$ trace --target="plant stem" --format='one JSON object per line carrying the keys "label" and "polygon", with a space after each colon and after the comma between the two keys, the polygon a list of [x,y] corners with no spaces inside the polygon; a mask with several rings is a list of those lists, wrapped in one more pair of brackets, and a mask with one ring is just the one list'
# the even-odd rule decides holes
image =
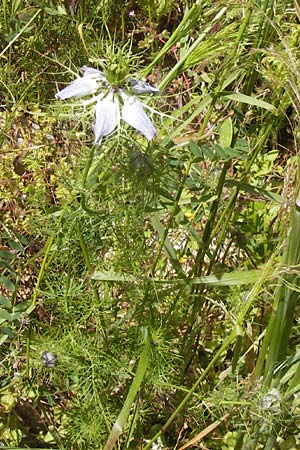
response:
{"label": "plant stem", "polygon": [[118,440],[120,436],[123,432],[127,422],[130,412],[132,405],[140,388],[141,384],[143,380],[150,361],[150,349],[151,343],[150,337],[148,332],[147,334],[145,344],[139,360],[135,376],[133,380],[123,406],[113,427],[105,445],[104,450],[112,450]]}
{"label": "plant stem", "polygon": [[[253,379],[256,380],[260,377],[264,361],[265,361],[264,384],[267,388],[270,387],[273,376],[274,366],[285,358],[287,351],[289,337],[293,323],[294,313],[298,296],[298,292],[300,284],[300,280],[299,275],[285,275],[282,280],[276,291],[273,312],[267,328],[267,330],[258,359]],[[283,263],[286,267],[299,265],[300,259],[300,189],[299,189],[291,215],[289,235],[288,234],[287,247],[283,259]]]}

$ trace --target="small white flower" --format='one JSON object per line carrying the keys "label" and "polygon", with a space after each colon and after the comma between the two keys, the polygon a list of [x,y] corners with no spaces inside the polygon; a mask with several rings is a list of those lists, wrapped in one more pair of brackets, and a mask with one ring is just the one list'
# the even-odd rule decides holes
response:
{"label": "small white flower", "polygon": [[[145,112],[142,103],[134,96],[126,94],[123,89],[110,87],[105,75],[100,71],[91,67],[83,66],[83,76],[76,79],[70,85],[58,92],[55,96],[57,99],[78,98],[95,94],[99,89],[108,88],[108,93],[101,92],[92,98],[95,103],[95,108],[96,117],[94,127],[95,143],[100,145],[102,137],[109,135],[119,126],[120,121],[120,117],[128,124],[137,130],[149,140],[153,139],[156,134],[156,130],[151,121]],[[148,83],[130,78],[128,80],[130,84],[132,92],[137,95],[142,94],[156,94],[160,91]]]}

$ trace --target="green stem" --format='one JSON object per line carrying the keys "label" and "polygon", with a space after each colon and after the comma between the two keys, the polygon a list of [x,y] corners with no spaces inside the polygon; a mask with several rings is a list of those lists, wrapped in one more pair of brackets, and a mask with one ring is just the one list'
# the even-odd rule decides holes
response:
{"label": "green stem", "polygon": [[143,76],[146,77],[151,71],[168,52],[181,38],[187,34],[192,24],[198,16],[200,12],[200,1],[194,3],[190,10],[185,14],[182,20],[158,54],[153,60],[147,67],[143,73]]}
{"label": "green stem", "polygon": [[[51,251],[53,243],[56,237],[57,231],[56,231],[49,237],[45,247],[44,257],[39,272],[36,284],[33,292],[32,299],[30,306],[27,308],[26,312],[28,315],[35,309],[40,286],[43,279],[49,258],[51,258]],[[30,359],[31,323],[30,321],[29,325],[28,336],[26,344],[26,363],[25,374],[28,379],[29,377],[29,371],[30,367],[29,363]],[[67,208],[64,208],[61,213],[57,225],[57,229],[59,229],[65,214]]]}
{"label": "green stem", "polygon": [[[235,203],[239,193],[239,187],[236,187],[231,196],[225,208],[215,226],[211,232],[209,239],[209,244],[213,238],[219,234],[217,241],[215,250],[213,254],[207,271],[207,276],[211,271],[213,266],[220,246],[223,241],[225,235],[227,231],[228,225],[234,211]],[[239,181],[243,183],[247,177],[254,162],[261,151],[270,133],[271,129],[271,124],[269,124],[263,128],[256,144]],[[266,117],[266,121],[268,124],[268,120]]]}
{"label": "green stem", "polygon": [[[93,270],[92,265],[91,265],[89,253],[83,236],[78,224],[76,223],[75,228],[76,226],[76,230],[79,240],[79,242],[85,262],[85,264],[87,268],[88,273],[91,277]],[[96,281],[90,278],[93,294],[96,301],[99,306],[100,306],[102,302],[100,298],[97,286]],[[104,319],[101,314],[100,319],[101,327],[101,331],[103,338],[106,350],[108,350],[108,344],[105,329],[106,331],[106,325]]]}
{"label": "green stem", "polygon": [[48,239],[44,249],[44,255],[40,270],[38,276],[36,284],[33,292],[31,304],[27,310],[26,309],[27,314],[30,314],[35,308],[40,286],[44,276],[45,270],[48,264],[48,259],[52,256],[50,255],[52,246],[57,234],[57,230],[58,230],[62,222],[67,209],[66,206],[61,212],[59,219],[57,224],[56,231],[52,233],[50,237]]}
{"label": "green stem", "polygon": [[139,360],[135,376],[133,380],[123,406],[113,427],[103,450],[112,450],[117,442],[125,427],[129,416],[132,405],[136,397],[141,385],[143,380],[150,361],[150,350],[151,342],[149,334],[147,333],[145,344]]}
{"label": "green stem", "polygon": [[5,31],[8,32],[9,32],[9,28],[7,18],[7,0],[2,0],[2,6],[3,18],[3,22],[5,27]]}
{"label": "green stem", "polygon": [[[287,352],[289,336],[293,325],[294,314],[297,301],[299,296],[298,291],[300,284],[299,275],[285,275],[282,280],[276,291],[273,312],[267,328],[267,331],[258,358],[254,375],[255,380],[260,377],[264,362],[265,362],[264,383],[265,387],[270,387],[273,377],[273,371],[276,364],[284,359]],[[299,238],[300,232],[300,190],[299,190],[291,216],[290,224],[290,229],[287,241],[287,247],[283,259],[283,264],[287,266],[298,266],[300,259],[300,242]]]}
{"label": "green stem", "polygon": [[[187,179],[189,175],[192,165],[194,161],[193,155],[189,160],[186,167],[184,174],[180,183],[178,187],[177,193],[173,204],[169,218],[165,227],[163,235],[160,242],[154,262],[152,268],[152,274],[154,274],[159,258],[163,248],[171,225],[173,221],[177,211],[179,202]],[[212,113],[216,102],[218,97],[218,92],[220,92],[222,84],[220,82],[216,90],[216,94],[212,98],[212,100],[203,120],[198,134],[199,138],[203,135]]]}
{"label": "green stem", "polygon": [[168,84],[175,78],[179,75],[184,64],[187,59],[190,55],[205,38],[215,25],[216,22],[221,19],[221,18],[225,13],[227,11],[227,7],[223,7],[219,12],[212,20],[210,24],[200,35],[194,42],[187,51],[184,55],[175,65],[158,86],[159,90],[163,91]]}
{"label": "green stem", "polygon": [[246,29],[249,23],[253,10],[253,5],[251,0],[250,0],[248,4],[244,19],[240,27],[235,41],[234,46],[231,52],[231,56],[229,60],[230,61],[234,58],[238,50],[241,40]]}
{"label": "green stem", "polygon": [[11,48],[14,43],[24,32],[30,25],[38,15],[41,11],[41,9],[38,9],[36,12],[25,25],[20,31],[9,43],[2,51],[0,54],[0,58],[2,57],[9,48]]}
{"label": "green stem", "polygon": [[[258,49],[262,47],[262,45],[266,46],[267,44],[265,41],[270,27],[269,18],[266,19],[267,12],[269,5],[270,0],[266,0],[263,5],[263,9],[264,15],[260,21],[258,29],[256,33],[256,38],[253,45],[253,49]],[[256,68],[262,56],[255,52],[251,66],[245,78],[247,81],[246,87],[244,91],[246,95],[250,95],[254,88],[255,83],[257,76],[257,70]],[[242,106],[243,110],[246,106]],[[272,10],[272,5],[271,8]]]}
{"label": "green stem", "polygon": [[[235,203],[240,189],[237,187],[232,194],[225,208],[217,222],[214,228],[212,228],[216,215],[217,210],[219,203],[219,198],[222,192],[227,169],[227,165],[225,163],[217,188],[217,199],[210,209],[210,214],[205,227],[203,235],[203,244],[199,250],[196,258],[191,276],[193,276],[196,269],[198,274],[201,274],[204,258],[205,255],[213,238],[218,235],[221,227],[221,232],[217,242],[216,248],[210,261],[207,273],[207,276],[211,271],[215,262],[216,256],[224,236],[227,230],[228,224],[234,210]],[[199,300],[199,295],[203,289],[203,287],[192,289],[192,295],[195,296],[192,307],[189,320],[189,324],[184,336],[184,359],[186,363],[185,372],[191,361],[192,348],[194,344],[195,333],[192,331],[197,317],[202,304]],[[244,181],[248,174],[254,161],[264,145],[266,140],[269,135],[272,125],[271,123],[261,130],[261,134],[258,138],[257,143],[247,163],[240,180],[241,184]]]}
{"label": "green stem", "polygon": [[89,154],[82,176],[81,187],[81,195],[80,193],[81,200],[80,204],[81,204],[82,209],[90,215],[98,214],[98,212],[90,208],[87,203],[86,195],[85,191],[88,180],[96,171],[100,163],[109,152],[111,150],[111,146],[107,146],[97,158],[95,161],[95,147],[92,147]]}
{"label": "green stem", "polygon": [[224,184],[227,171],[229,166],[229,162],[225,162],[223,166],[216,190],[216,195],[217,197],[212,204],[207,222],[206,223],[203,234],[202,241],[203,244],[199,250],[196,256],[193,268],[190,275],[192,278],[195,274],[200,275],[202,272],[202,265],[204,256],[210,244],[211,240],[211,235],[213,224],[215,220],[218,210],[220,200],[223,189]]}

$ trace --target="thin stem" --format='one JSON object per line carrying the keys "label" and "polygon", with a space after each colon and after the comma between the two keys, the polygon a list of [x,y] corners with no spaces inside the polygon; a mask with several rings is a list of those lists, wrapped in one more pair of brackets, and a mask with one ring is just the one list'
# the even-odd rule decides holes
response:
{"label": "thin stem", "polygon": [[85,192],[86,186],[88,180],[94,173],[97,169],[100,163],[109,152],[111,150],[111,146],[107,146],[97,158],[95,162],[95,147],[92,147],[89,154],[82,176],[81,187],[80,202],[82,209],[90,215],[98,214],[98,212],[92,209],[88,206]]}
{"label": "thin stem", "polygon": [[16,35],[2,51],[0,54],[0,58],[2,57],[9,48],[11,48],[14,43],[24,32],[30,25],[38,15],[41,11],[41,9],[38,9],[36,12],[25,25],[20,31],[20,32],[16,34]]}
{"label": "thin stem", "polygon": [[132,382],[128,393],[122,408],[114,425],[109,436],[105,445],[104,450],[112,450],[117,442],[125,427],[129,416],[132,405],[136,397],[145,376],[146,371],[149,365],[150,360],[150,356],[151,340],[148,332],[146,338],[146,339],[143,351],[142,351],[137,368],[136,373]]}
{"label": "thin stem", "polygon": [[148,450],[151,446],[162,433],[164,433],[171,424],[177,415],[186,404],[201,382],[206,376],[222,354],[242,332],[243,328],[242,327],[245,317],[259,294],[263,286],[270,274],[274,274],[274,262],[277,258],[278,252],[274,252],[267,264],[260,278],[250,291],[243,308],[239,315],[235,324],[229,336],[225,340],[222,346],[216,353],[206,368],[197,380],[189,392],[182,401],[159,432],[154,437],[142,450]]}
{"label": "thin stem", "polygon": [[[267,332],[260,352],[254,376],[254,380],[259,377],[265,360],[264,384],[269,387],[273,378],[273,371],[276,364],[285,358],[287,350],[289,337],[293,323],[294,313],[299,294],[298,293],[298,288],[300,284],[300,280],[298,275],[285,275],[281,283],[276,292],[273,312],[267,328]],[[299,264],[300,258],[300,243],[299,239],[300,231],[300,212],[297,205],[300,204],[300,189],[291,215],[291,222],[286,251],[283,257],[283,263],[287,266],[295,266]]]}
{"label": "thin stem", "polygon": [[163,47],[158,54],[153,60],[147,67],[143,73],[143,76],[146,77],[157,64],[180,39],[187,34],[192,25],[199,15],[201,6],[199,0],[193,4],[193,5],[189,11],[185,14],[182,20]]}
{"label": "thin stem", "polygon": [[223,7],[212,20],[210,24],[200,35],[194,42],[187,51],[184,55],[175,65],[172,69],[162,81],[158,86],[159,90],[163,91],[168,84],[179,74],[185,62],[190,55],[198,46],[205,38],[212,29],[217,21],[220,20],[227,10],[227,7]]}
{"label": "thin stem", "polygon": [[3,17],[3,21],[5,25],[5,31],[8,32],[9,30],[7,19],[7,0],[2,0],[2,7]]}
{"label": "thin stem", "polygon": [[[33,293],[31,303],[29,307],[25,312],[29,315],[35,309],[40,286],[44,276],[49,258],[51,258],[51,249],[57,234],[57,230],[49,237],[45,247],[45,252],[44,256]],[[30,366],[29,364],[30,360],[31,326],[31,321],[29,324],[28,335],[26,345],[26,361],[25,376],[29,379],[29,372]],[[59,229],[65,214],[67,208],[64,208],[61,213],[57,225],[57,229]]]}
{"label": "thin stem", "polygon": [[227,171],[229,166],[229,162],[225,162],[223,166],[216,190],[216,194],[217,198],[214,201],[211,207],[209,216],[204,229],[202,240],[203,244],[199,250],[194,263],[193,269],[190,274],[190,278],[196,274],[199,275],[202,273],[202,268],[203,258],[210,244],[211,240],[211,235],[213,224],[215,220],[218,210],[218,208],[224,184]]}

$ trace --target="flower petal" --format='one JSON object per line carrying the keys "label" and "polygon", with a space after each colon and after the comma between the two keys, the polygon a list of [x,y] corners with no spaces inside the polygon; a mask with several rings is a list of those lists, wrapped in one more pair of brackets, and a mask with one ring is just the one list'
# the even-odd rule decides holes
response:
{"label": "flower petal", "polygon": [[88,77],[103,81],[106,85],[107,83],[107,81],[105,76],[103,72],[91,67],[85,66],[85,64],[82,68],[83,72],[83,77]]}
{"label": "flower petal", "polygon": [[98,84],[96,79],[89,76],[84,77],[80,77],[75,80],[69,85],[60,91],[55,95],[55,98],[63,100],[67,98],[79,98],[96,92],[98,88]]}
{"label": "flower petal", "polygon": [[129,97],[124,93],[121,93],[122,99],[123,97],[124,105],[122,111],[122,117],[124,120],[126,122],[137,130],[142,134],[150,141],[156,134],[156,130],[151,121],[144,111],[142,103],[133,96]]}
{"label": "flower petal", "polygon": [[94,126],[95,141],[96,145],[100,143],[102,137],[107,135],[111,133],[117,126],[119,122],[119,118],[120,114],[118,101],[114,97],[111,91],[107,96],[103,98],[103,95],[100,95],[97,103],[95,107],[96,113],[96,118]]}
{"label": "flower petal", "polygon": [[151,93],[156,95],[159,94],[159,89],[146,82],[139,80],[137,80],[133,78],[129,78],[129,81],[131,85],[131,89],[133,93],[138,95],[141,94],[151,94]]}

